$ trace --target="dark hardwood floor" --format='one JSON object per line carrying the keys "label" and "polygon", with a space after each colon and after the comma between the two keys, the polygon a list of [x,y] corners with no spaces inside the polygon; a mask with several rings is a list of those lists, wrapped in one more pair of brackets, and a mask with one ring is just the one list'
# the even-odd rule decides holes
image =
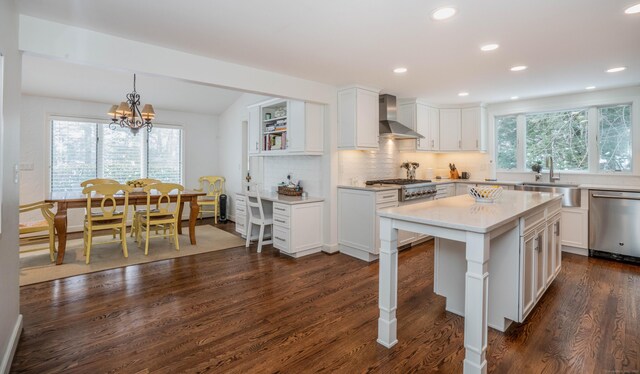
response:
{"label": "dark hardwood floor", "polygon": [[[398,344],[390,350],[376,344],[378,311],[377,304],[378,265],[365,263],[344,255],[315,254],[295,260],[280,254],[268,245],[261,254],[243,247],[116,269],[23,287],[21,291],[21,311],[24,316],[24,328],[11,370],[15,373],[227,373],[279,372],[286,373],[358,373],[461,372],[463,356],[463,318],[444,311],[444,299],[433,293],[433,244],[429,242],[400,253],[398,309]],[[562,271],[525,323],[511,328],[505,335],[490,329],[488,353],[489,373],[640,373],[640,267],[564,253]],[[217,226],[232,232],[232,223]]]}

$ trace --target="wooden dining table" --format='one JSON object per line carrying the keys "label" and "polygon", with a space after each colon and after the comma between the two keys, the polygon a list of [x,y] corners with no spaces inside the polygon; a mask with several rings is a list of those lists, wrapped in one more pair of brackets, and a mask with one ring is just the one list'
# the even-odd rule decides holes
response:
{"label": "wooden dining table", "polygon": [[[85,195],[80,192],[56,192],[51,194],[45,202],[50,203],[54,203],[58,206],[54,219],[54,224],[58,240],[58,245],[56,263],[58,265],[63,264],[66,247],[67,235],[67,209],[86,208],[87,204],[87,199]],[[181,218],[185,202],[189,202],[190,206],[189,225],[189,231],[190,241],[192,245],[196,245],[195,227],[199,209],[197,202],[199,196],[206,196],[205,192],[199,191],[185,190],[180,194],[181,202],[180,200],[179,214]],[[145,192],[129,192],[128,204],[138,206],[146,206],[147,202],[147,196]],[[115,195],[116,205],[124,205],[124,195]],[[151,193],[151,204],[156,204],[160,195]],[[101,199],[94,199],[91,204],[96,207],[100,207]],[[169,194],[172,202],[177,201],[177,194]],[[178,233],[182,235],[182,220],[178,227]]]}

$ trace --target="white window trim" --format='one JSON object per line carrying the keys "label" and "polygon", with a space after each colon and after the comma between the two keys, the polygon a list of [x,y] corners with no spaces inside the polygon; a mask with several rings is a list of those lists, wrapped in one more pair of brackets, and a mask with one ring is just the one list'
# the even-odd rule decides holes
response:
{"label": "white window trim", "polygon": [[[524,114],[559,111],[577,109],[587,109],[589,118],[588,132],[589,171],[561,171],[562,174],[575,175],[600,175],[629,176],[640,176],[640,126],[640,96],[618,96],[606,98],[592,98],[568,101],[562,100],[554,100],[558,102],[513,104],[506,109],[491,109],[488,114],[489,130],[489,150],[492,160],[496,160],[493,164],[493,173],[525,173],[531,171],[525,168],[525,127]],[[632,135],[632,170],[619,172],[613,171],[600,171],[597,162],[599,152],[596,136],[599,135],[597,109],[599,107],[631,103],[632,123],[631,129]],[[497,169],[495,117],[518,115],[517,146],[517,169]]]}
{"label": "white window trim", "polygon": [[[46,165],[47,171],[43,177],[43,185],[48,196],[51,192],[51,136],[51,125],[53,120],[87,122],[94,122],[100,124],[107,124],[112,123],[108,119],[86,115],[75,115],[47,113],[45,116],[46,119],[44,125],[45,142],[44,163]],[[182,164],[180,180],[183,187],[186,173],[185,152],[186,129],[183,125],[164,123],[154,123],[153,128],[174,128],[182,130],[181,143],[181,162]],[[144,152],[144,161],[146,165],[146,152]],[[144,174],[145,178],[147,171],[145,167]],[[145,130],[145,145],[147,135]]]}

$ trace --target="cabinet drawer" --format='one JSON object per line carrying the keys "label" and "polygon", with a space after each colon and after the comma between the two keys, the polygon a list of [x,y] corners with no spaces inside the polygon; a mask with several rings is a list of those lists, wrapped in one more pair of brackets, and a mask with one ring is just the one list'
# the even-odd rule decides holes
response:
{"label": "cabinet drawer", "polygon": [[290,206],[285,204],[275,203],[273,205],[273,211],[274,215],[279,215],[289,217],[290,215]]}
{"label": "cabinet drawer", "polygon": [[235,207],[236,215],[242,215],[246,214],[246,205],[243,201],[241,204],[238,200]]}
{"label": "cabinet drawer", "polygon": [[522,230],[521,235],[526,235],[531,229],[535,228],[536,225],[545,220],[545,211],[546,210],[542,209],[522,218],[524,221],[524,225],[521,226]]}
{"label": "cabinet drawer", "polygon": [[244,195],[238,194],[236,196],[236,205],[245,205],[246,203],[246,197]]}
{"label": "cabinet drawer", "polygon": [[274,214],[273,217],[273,222],[274,226],[277,226],[285,228],[290,228],[290,220],[289,216],[286,216],[278,214]]}
{"label": "cabinet drawer", "polygon": [[278,249],[287,252],[291,252],[290,243],[290,236],[289,229],[284,229],[275,225],[273,228],[273,246]]}
{"label": "cabinet drawer", "polygon": [[244,235],[246,230],[246,228],[244,224],[244,218],[242,221],[238,220],[238,222],[236,222],[235,230],[242,235]]}
{"label": "cabinet drawer", "polygon": [[376,202],[377,204],[390,202],[394,202],[398,201],[398,191],[396,190],[392,190],[390,191],[385,191],[377,192],[376,195]]}

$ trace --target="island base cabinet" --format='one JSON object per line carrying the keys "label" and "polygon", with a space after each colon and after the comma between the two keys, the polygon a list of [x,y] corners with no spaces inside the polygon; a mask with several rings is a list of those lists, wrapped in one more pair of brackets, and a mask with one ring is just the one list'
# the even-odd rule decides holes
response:
{"label": "island base cabinet", "polygon": [[[503,229],[501,234],[491,238],[489,258],[488,304],[487,326],[503,332],[514,322],[523,322],[542,296],[561,269],[561,260],[560,215],[553,210],[552,214],[542,211],[520,219],[519,223]],[[465,303],[465,275],[467,271],[467,262],[465,257],[466,243],[436,237],[435,244],[434,267],[434,293],[446,297],[446,310],[464,317]],[[525,227],[532,221],[536,222],[521,233],[521,227]]]}

